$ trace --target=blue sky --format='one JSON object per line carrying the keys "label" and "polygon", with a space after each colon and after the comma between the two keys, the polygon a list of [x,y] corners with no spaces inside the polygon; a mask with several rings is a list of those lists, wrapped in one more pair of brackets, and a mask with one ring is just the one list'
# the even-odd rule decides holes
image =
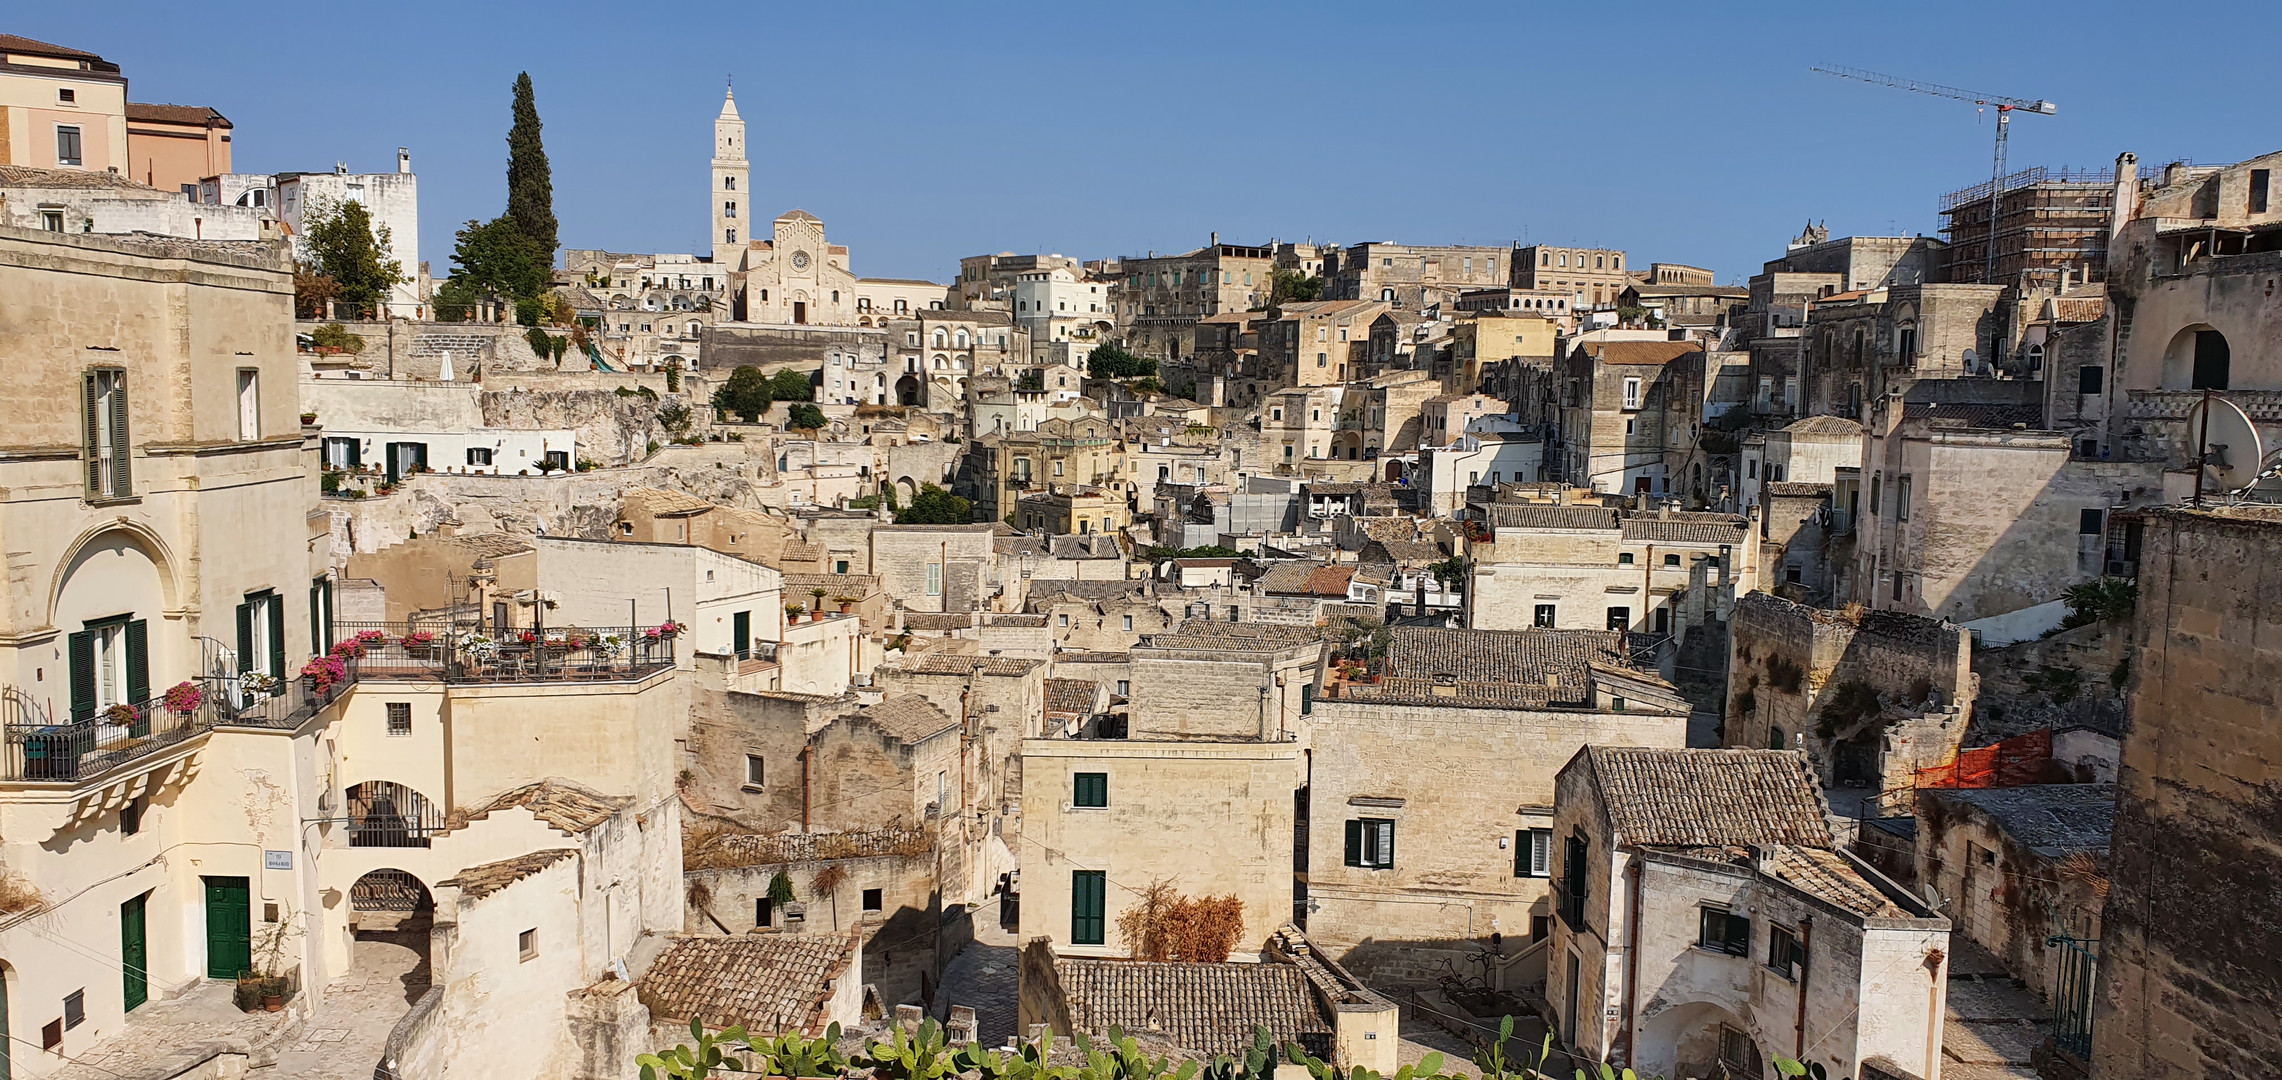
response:
{"label": "blue sky", "polygon": [[[2059,104],[2059,115],[2015,122],[2012,163],[2104,167],[2127,148],[2143,160],[2230,161],[2282,147],[2263,62],[2189,59],[2199,48],[2151,35],[2145,5],[1358,4],[1037,4],[304,4],[290,19],[185,13],[179,4],[116,1],[19,9],[1,30],[95,51],[124,66],[135,100],[214,105],[233,120],[238,170],[392,169],[395,146],[410,146],[422,184],[421,253],[443,277],[457,225],[501,210],[510,82],[523,69],[535,78],[565,245],[629,251],[697,251],[707,242],[707,159],[724,76],[734,74],[752,148],[757,210],[806,209],[822,217],[861,275],[950,279],[959,256],[1001,250],[1104,256],[1269,238],[1496,244],[1522,240],[1624,247],[1634,258],[1710,265],[1724,282],[1751,274],[1812,216],[1839,234],[1936,231],[1936,197],[1988,177],[1994,119],[1969,105],[1810,74],[1823,61]],[[2271,31],[2272,8],[2220,3],[2197,6],[2197,25]]]}

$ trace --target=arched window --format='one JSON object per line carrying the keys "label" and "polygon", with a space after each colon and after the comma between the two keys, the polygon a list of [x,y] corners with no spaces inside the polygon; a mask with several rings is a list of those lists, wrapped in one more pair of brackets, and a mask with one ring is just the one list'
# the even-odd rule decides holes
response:
{"label": "arched window", "polygon": [[966,348],[969,344],[969,336],[967,330],[961,329],[955,334],[955,343],[957,348]]}
{"label": "arched window", "polygon": [[725,243],[735,244],[737,237],[737,230],[733,227],[725,230]]}
{"label": "arched window", "polygon": [[931,339],[934,346],[939,348],[947,345],[948,337],[945,331],[938,327],[933,333]]}
{"label": "arched window", "polygon": [[837,290],[831,290],[831,301],[836,304],[840,301],[840,292]]}
{"label": "arched window", "polygon": [[736,190],[737,186],[736,177],[732,175],[724,178],[724,190]]}
{"label": "arched window", "polygon": [[730,218],[735,218],[737,215],[737,203],[734,201],[726,201],[724,204],[724,216]]}
{"label": "arched window", "polygon": [[1382,289],[1381,296],[1382,302],[1393,303],[1396,298],[1396,291],[1391,287]]}
{"label": "arched window", "polygon": [[2044,357],[2044,346],[2040,343],[2032,343],[2026,347],[2026,356],[2031,370],[2041,370]]}

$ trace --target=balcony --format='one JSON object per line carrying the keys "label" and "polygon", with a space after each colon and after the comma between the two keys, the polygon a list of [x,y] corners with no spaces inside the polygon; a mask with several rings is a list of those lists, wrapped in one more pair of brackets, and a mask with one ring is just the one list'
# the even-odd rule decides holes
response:
{"label": "balcony", "polygon": [[352,664],[352,676],[367,679],[433,681],[449,684],[486,684],[569,681],[638,681],[675,666],[675,643],[682,631],[680,627],[611,627],[509,628],[392,623],[346,623],[336,626],[341,639],[332,654]]}
{"label": "balcony", "polygon": [[98,778],[124,765],[220,727],[251,728],[292,731],[341,696],[356,679],[356,666],[347,664],[345,677],[321,685],[307,678],[282,683],[276,691],[259,689],[246,678],[204,678],[190,682],[196,693],[112,705],[86,718],[56,722],[45,705],[15,686],[0,688],[0,738],[4,738],[4,754],[0,754],[0,781],[83,781]]}

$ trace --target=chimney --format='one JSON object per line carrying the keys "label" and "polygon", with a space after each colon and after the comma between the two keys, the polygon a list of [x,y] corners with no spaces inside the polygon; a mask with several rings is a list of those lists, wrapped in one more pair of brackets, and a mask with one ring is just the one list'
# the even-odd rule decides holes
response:
{"label": "chimney", "polygon": [[1217,231],[1212,231],[1210,234],[1210,239],[1209,244],[1214,247],[1218,247],[1218,236]]}
{"label": "chimney", "polygon": [[410,156],[408,148],[400,146],[397,150],[397,167],[396,171],[400,174],[412,174]]}
{"label": "chimney", "polygon": [[2108,229],[2109,250],[2117,250],[2117,239],[2125,223],[2137,215],[2138,168],[2136,154],[2124,151],[2116,160],[2114,175],[2114,201]]}
{"label": "chimney", "polygon": [[347,168],[345,162],[337,161],[335,170],[337,175],[347,175]]}

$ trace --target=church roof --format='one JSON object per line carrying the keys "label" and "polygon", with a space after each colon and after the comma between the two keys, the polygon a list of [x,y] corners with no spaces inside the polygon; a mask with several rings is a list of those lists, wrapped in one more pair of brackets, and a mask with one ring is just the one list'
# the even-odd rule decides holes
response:
{"label": "church roof", "polygon": [[733,87],[726,92],[724,105],[717,119],[742,119],[734,102]]}
{"label": "church roof", "polygon": [[777,223],[792,222],[811,222],[822,224],[820,219],[803,210],[794,209],[776,219]]}

